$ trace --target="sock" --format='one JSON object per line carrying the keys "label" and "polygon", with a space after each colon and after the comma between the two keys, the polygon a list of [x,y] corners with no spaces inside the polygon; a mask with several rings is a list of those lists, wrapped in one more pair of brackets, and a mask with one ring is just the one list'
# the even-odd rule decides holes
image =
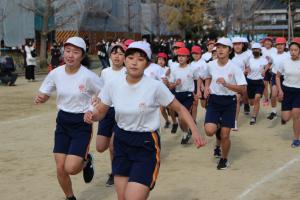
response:
{"label": "sock", "polygon": [[271,112],[276,114],[277,112],[275,108],[274,108],[271,110],[273,111]]}

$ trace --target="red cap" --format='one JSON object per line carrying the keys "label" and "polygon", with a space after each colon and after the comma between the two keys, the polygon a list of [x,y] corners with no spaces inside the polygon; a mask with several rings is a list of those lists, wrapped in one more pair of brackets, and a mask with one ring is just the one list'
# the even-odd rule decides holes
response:
{"label": "red cap", "polygon": [[183,42],[176,42],[173,47],[185,48],[183,47],[185,47],[185,43]]}
{"label": "red cap", "polygon": [[190,52],[188,48],[183,47],[183,48],[178,49],[177,53],[178,57],[179,55],[184,56],[189,56],[190,54]]}
{"label": "red cap", "polygon": [[125,39],[124,45],[127,47],[132,43],[135,41],[131,39],[127,39],[126,41]]}
{"label": "red cap", "polygon": [[202,50],[200,46],[196,46],[196,45],[192,47],[191,53],[200,54],[202,53]]}
{"label": "red cap", "polygon": [[286,39],[283,37],[277,37],[276,40],[276,44],[286,44]]}
{"label": "red cap", "polygon": [[299,45],[300,45],[300,38],[299,37],[293,38],[292,42],[291,43],[291,44],[295,43]]}
{"label": "red cap", "polygon": [[157,57],[159,58],[163,58],[168,59],[168,57],[166,53],[162,52],[161,52],[159,53],[158,53]]}

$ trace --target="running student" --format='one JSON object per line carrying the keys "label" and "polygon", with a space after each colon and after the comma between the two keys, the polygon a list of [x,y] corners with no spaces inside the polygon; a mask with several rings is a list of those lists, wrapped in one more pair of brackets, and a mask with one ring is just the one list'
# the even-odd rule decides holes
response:
{"label": "running student", "polygon": [[[98,152],[102,153],[109,147],[111,162],[113,158],[113,137],[114,127],[116,126],[115,115],[115,111],[113,106],[109,108],[109,109],[106,115],[98,124],[98,130],[96,142],[96,148]],[[126,47],[122,44],[119,43],[112,46],[109,51],[110,58],[112,62],[112,67],[109,67],[102,70],[101,75],[101,79],[104,85],[110,81],[126,75],[126,68],[124,67],[125,53]],[[113,176],[111,172],[105,186],[113,186],[114,182]]]}
{"label": "running student", "polygon": [[[200,93],[200,84],[198,84],[198,88],[196,89],[196,93],[194,96],[195,86],[194,80],[199,81],[199,68],[192,67],[189,63],[190,51],[186,48],[181,48],[177,51],[179,66],[171,70],[169,82],[169,89],[175,89],[175,96],[178,101],[190,112],[191,112],[193,101],[198,100],[200,96],[199,91]],[[180,127],[184,133],[183,138],[182,136],[181,144],[187,144],[191,136],[191,132],[188,128],[187,124],[179,118]]]}
{"label": "running student", "polygon": [[264,84],[264,77],[266,73],[270,73],[268,71],[268,61],[266,58],[262,56],[261,49],[261,45],[258,43],[254,43],[252,46],[253,56],[249,61],[249,65],[246,69],[247,77],[247,93],[250,103],[250,105],[254,107],[253,108],[251,115],[250,125],[252,125],[256,124],[256,119],[259,112],[260,106],[260,100],[263,94],[265,85]]}
{"label": "running student", "polygon": [[40,93],[37,95],[34,102],[37,104],[45,103],[50,97],[52,92],[56,89],[57,95],[56,103],[57,101],[58,114],[56,120],[56,126],[53,152],[56,164],[57,174],[58,181],[66,197],[66,200],[76,200],[73,191],[70,175],[77,175],[83,168],[83,173],[84,181],[87,183],[91,181],[94,175],[92,155],[89,153],[89,147],[92,136],[92,125],[83,121],[84,113],[90,109],[92,96],[97,95],[102,87],[102,83],[97,75],[89,70],[81,64],[86,52],[86,45],[83,39],[79,37],[72,37],[68,39],[64,45],[64,59],[65,65],[54,69],[47,76],[43,82],[39,90]]}
{"label": "running student", "polygon": [[276,84],[276,76],[278,68],[285,60],[290,58],[290,54],[287,52],[285,52],[286,44],[286,39],[282,37],[278,37],[277,39],[276,37],[276,44],[277,53],[276,53],[272,55],[273,63],[271,71],[272,71],[271,86],[271,102],[272,110],[270,114],[267,118],[271,120],[273,120],[276,116],[277,118],[277,109],[276,111],[277,104],[278,90]]}
{"label": "running student", "polygon": [[195,145],[199,148],[205,144],[200,135],[196,126],[187,110],[177,101],[165,85],[160,81],[154,80],[144,75],[144,71],[149,64],[151,57],[151,51],[150,46],[147,42],[141,41],[131,43],[126,51],[125,56],[125,64],[127,71],[126,77],[122,77],[117,81],[112,81],[105,85],[99,96],[101,100],[94,105],[95,108],[93,112],[87,112],[85,115],[85,121],[89,123],[100,120],[104,117],[111,105],[114,105],[115,109],[117,126],[115,130],[114,145],[113,171],[116,191],[119,200],[130,199],[147,199],[149,195],[150,191],[154,187],[158,174],[160,162],[160,141],[158,131],[160,124],[160,106],[167,106],[177,112],[182,119],[187,123],[192,132]]}
{"label": "running student", "polygon": [[211,39],[208,39],[206,43],[207,51],[207,52],[202,55],[202,59],[206,60],[205,61],[205,62],[209,62],[212,58],[212,53],[213,49],[215,46],[215,40]]}
{"label": "running student", "polygon": [[[279,92],[279,100],[282,101],[282,119],[284,123],[288,121],[292,118],[293,122],[293,130],[294,132],[293,137],[293,141],[291,145],[293,147],[300,147],[300,38],[294,38],[289,46],[291,57],[283,62],[283,64],[279,66],[277,73],[276,80],[276,84],[278,88]],[[281,86],[281,75],[283,75],[284,79]]]}
{"label": "running student", "polygon": [[233,129],[235,124],[236,104],[236,93],[243,93],[246,88],[246,81],[243,73],[241,69],[234,64],[229,58],[230,53],[232,50],[232,42],[227,38],[220,38],[216,44],[217,48],[217,53],[218,59],[210,62],[207,68],[207,78],[205,81],[205,95],[208,99],[208,104],[206,110],[205,123],[204,127],[207,135],[212,137],[217,131],[219,125],[220,127],[220,135],[218,136],[221,141],[221,154],[222,154],[217,166],[217,169],[225,169],[229,166],[228,160],[228,156],[231,144],[230,137],[230,132],[232,127]]}
{"label": "running student", "polygon": [[[170,75],[170,68],[167,66],[166,66],[168,58],[167,54],[162,52],[159,52],[157,56],[157,64],[161,66],[163,73],[161,79],[166,86],[169,84],[168,79]],[[171,124],[170,120],[169,122],[169,116],[168,118],[169,112],[168,108],[161,106],[160,111],[161,109],[161,113],[165,121],[164,129],[165,128],[169,128]]]}

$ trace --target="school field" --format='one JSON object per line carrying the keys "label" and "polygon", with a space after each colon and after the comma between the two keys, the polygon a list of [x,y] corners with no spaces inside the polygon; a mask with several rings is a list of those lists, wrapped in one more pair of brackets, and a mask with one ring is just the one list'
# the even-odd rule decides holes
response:
{"label": "school field", "polygon": [[[259,116],[257,125],[249,127],[249,117],[241,113],[238,132],[232,132],[232,147],[230,157],[231,167],[224,171],[216,170],[216,160],[213,156],[215,138],[208,138],[208,145],[198,150],[192,145],[183,146],[179,144],[182,135],[180,130],[174,135],[170,134],[170,129],[161,129],[162,151],[162,159],[160,171],[157,183],[150,196],[150,200],[269,200],[295,200],[300,198],[300,148],[294,150],[290,147],[292,132],[292,123],[282,126],[279,118],[271,122],[266,117],[270,110],[263,108]],[[55,123],[56,109],[54,96],[44,105],[34,105],[33,100],[44,76],[37,76],[37,82],[29,83],[22,76],[16,81],[17,87],[0,86],[0,200],[28,199],[33,200],[63,200],[64,196],[57,182],[52,151]],[[95,151],[95,129],[91,149],[95,158],[96,173],[93,182],[89,184],[85,184],[82,178],[82,174],[72,177],[75,194],[79,200],[98,200],[102,199],[109,200],[116,199],[114,188],[105,188],[105,182],[110,171],[110,164],[108,152],[100,154]],[[203,135],[203,109],[199,107],[198,125]]]}

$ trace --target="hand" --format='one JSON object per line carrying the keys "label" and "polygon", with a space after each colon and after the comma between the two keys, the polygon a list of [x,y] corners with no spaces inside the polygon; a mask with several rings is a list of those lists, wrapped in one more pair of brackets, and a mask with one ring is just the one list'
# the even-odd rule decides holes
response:
{"label": "hand", "polygon": [[219,78],[215,81],[219,84],[221,84],[225,87],[226,82],[224,78],[222,77]]}
{"label": "hand", "polygon": [[204,138],[201,137],[199,132],[197,128],[196,134],[195,131],[193,134],[192,132],[192,137],[195,145],[197,149],[198,148],[205,146],[207,142]]}
{"label": "hand", "polygon": [[91,100],[91,104],[94,108],[97,107],[98,104],[100,104],[101,100],[96,96],[93,95]]}
{"label": "hand", "polygon": [[200,97],[201,99],[201,92],[198,91],[195,95],[194,93],[194,99],[195,101],[199,100]]}
{"label": "hand", "polygon": [[169,68],[166,72],[165,76],[170,76],[171,71],[170,70]]}
{"label": "hand", "polygon": [[283,100],[284,96],[284,94],[282,90],[279,90],[278,96],[278,100],[281,101]]}
{"label": "hand", "polygon": [[35,97],[34,102],[36,104],[38,104],[45,103],[49,98],[50,97],[44,94],[39,94]]}
{"label": "hand", "polygon": [[262,70],[261,74],[263,78],[264,76],[265,78],[266,71]]}
{"label": "hand", "polygon": [[93,122],[93,112],[91,111],[89,111],[85,113],[84,116],[84,122],[89,123],[87,124],[92,124]]}
{"label": "hand", "polygon": [[175,83],[177,85],[175,86],[181,85],[181,79],[177,79]]}
{"label": "hand", "polygon": [[204,98],[206,98],[206,100],[209,96],[211,92],[209,87],[206,87],[204,91]]}
{"label": "hand", "polygon": [[162,80],[165,85],[169,85],[167,84],[169,83],[167,78],[165,77],[163,77]]}
{"label": "hand", "polygon": [[245,70],[245,74],[247,74],[251,73],[251,69],[248,67],[246,67]]}

